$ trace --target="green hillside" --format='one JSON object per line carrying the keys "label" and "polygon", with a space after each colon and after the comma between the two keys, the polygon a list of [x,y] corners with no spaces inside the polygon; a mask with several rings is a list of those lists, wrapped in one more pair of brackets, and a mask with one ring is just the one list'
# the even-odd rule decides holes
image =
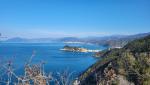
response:
{"label": "green hillside", "polygon": [[149,85],[150,83],[150,35],[146,37],[143,37],[145,38],[135,40],[127,44],[127,45],[120,49],[113,49],[106,51],[100,55],[103,56],[100,60],[88,69],[81,75],[79,79],[81,83],[81,85],[130,85]]}

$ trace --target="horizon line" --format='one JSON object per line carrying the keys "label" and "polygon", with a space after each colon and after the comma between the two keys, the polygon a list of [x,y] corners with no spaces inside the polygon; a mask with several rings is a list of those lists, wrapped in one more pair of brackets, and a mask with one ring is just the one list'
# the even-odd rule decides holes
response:
{"label": "horizon line", "polygon": [[126,34],[114,34],[106,35],[92,36],[93,35],[89,36],[69,36],[55,37],[34,37],[32,38],[19,36],[11,37],[4,36],[0,33],[1,36],[0,37],[2,39],[7,39],[5,40],[15,38],[30,39],[40,39],[44,38],[42,39],[47,38],[51,38],[55,39],[64,38],[70,38],[68,37],[73,38],[84,38],[97,37],[104,37],[117,36],[129,36],[141,34],[145,34],[150,33],[150,32],[143,32],[145,33],[140,33]]}

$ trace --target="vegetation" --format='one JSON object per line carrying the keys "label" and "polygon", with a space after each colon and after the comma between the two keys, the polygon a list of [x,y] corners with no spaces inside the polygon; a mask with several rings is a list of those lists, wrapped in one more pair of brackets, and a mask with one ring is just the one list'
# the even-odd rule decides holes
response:
{"label": "vegetation", "polygon": [[75,52],[87,52],[88,50],[89,49],[78,47],[70,46],[66,45],[66,47],[65,45],[63,49],[60,50]]}
{"label": "vegetation", "polygon": [[32,64],[32,59],[35,55],[34,52],[30,59],[26,63],[24,69],[24,75],[19,75],[15,73],[14,68],[14,67],[11,60],[7,62],[2,64],[1,62],[0,67],[0,85],[52,85],[50,84],[55,85],[72,85],[73,81],[73,78],[72,77],[74,72],[70,72],[67,70],[66,69],[63,73],[57,72],[54,77],[52,73],[45,73],[44,68],[44,64],[46,63],[42,62],[38,64]]}
{"label": "vegetation", "polygon": [[[52,83],[55,85],[73,85],[71,84],[78,85],[127,85],[149,85],[150,83],[150,35],[141,39],[133,40],[135,41],[130,42],[122,48],[118,49],[116,49],[118,48],[105,50],[96,54],[98,56],[102,56],[100,60],[93,65],[82,74],[80,76],[75,82],[73,82],[71,77],[73,73],[74,72],[68,73],[70,72],[65,71],[62,73],[56,73],[57,77],[55,78],[50,72],[49,74],[45,73],[44,68],[44,62],[43,62],[39,64],[33,64],[31,63],[32,59],[35,55],[33,52],[33,54],[29,60],[25,65],[24,70],[24,75],[20,76],[17,75],[14,70],[13,65],[11,61],[9,61],[5,64],[0,64],[0,84],[5,85],[48,85]],[[64,48],[78,50],[78,48],[74,47],[65,46]]]}
{"label": "vegetation", "polygon": [[106,50],[101,53],[102,59],[92,66],[85,72],[80,76],[81,85],[130,85],[128,84],[135,85],[149,85],[150,83],[150,36],[146,36],[148,37],[143,37],[145,38],[135,40],[127,44],[127,45],[120,49],[116,49]]}

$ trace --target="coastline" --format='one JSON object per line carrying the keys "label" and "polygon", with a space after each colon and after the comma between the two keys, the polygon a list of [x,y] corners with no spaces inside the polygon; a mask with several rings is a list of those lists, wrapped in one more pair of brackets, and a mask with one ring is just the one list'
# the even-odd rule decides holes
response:
{"label": "coastline", "polygon": [[[89,49],[82,51],[78,51],[79,52],[95,52],[93,53],[98,52],[99,52],[103,50],[87,50]],[[64,49],[65,48],[59,50],[63,51],[70,51],[72,50]],[[71,52],[75,52],[77,51],[74,51],[73,51]]]}

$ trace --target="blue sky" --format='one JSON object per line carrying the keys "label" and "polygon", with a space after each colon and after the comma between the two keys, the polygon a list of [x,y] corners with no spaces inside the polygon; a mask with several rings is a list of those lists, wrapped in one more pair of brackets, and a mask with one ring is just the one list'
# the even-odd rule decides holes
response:
{"label": "blue sky", "polygon": [[134,34],[139,33],[150,32],[150,1],[148,0],[0,0],[0,31],[3,36],[10,37],[19,37],[32,38],[53,37],[75,36],[79,37],[96,36],[114,35],[117,34]]}

